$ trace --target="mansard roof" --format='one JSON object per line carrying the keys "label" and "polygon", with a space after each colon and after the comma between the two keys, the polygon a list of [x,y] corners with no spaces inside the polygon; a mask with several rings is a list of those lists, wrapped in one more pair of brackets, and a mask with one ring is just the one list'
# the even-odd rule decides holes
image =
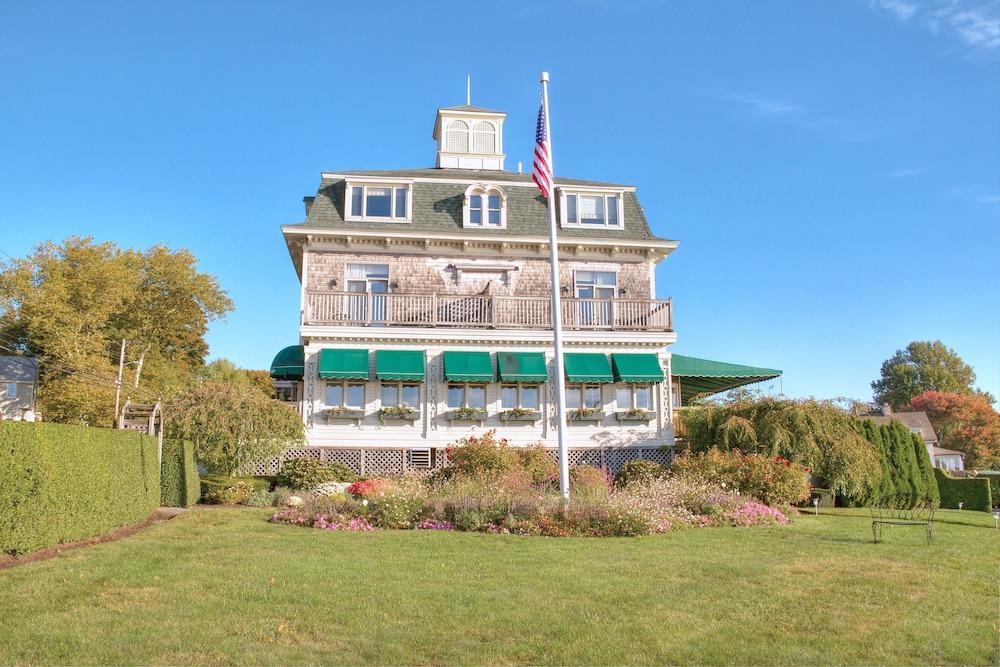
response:
{"label": "mansard roof", "polygon": [[[442,233],[472,231],[463,228],[463,198],[470,183],[496,184],[505,189],[507,209],[505,229],[476,228],[474,233],[502,236],[548,236],[548,209],[537,188],[532,185],[531,175],[500,171],[425,168],[421,169],[364,171],[340,171],[334,174],[325,174],[316,196],[309,207],[305,225],[326,228],[367,230],[422,231]],[[346,189],[345,176],[362,180],[366,177],[413,179],[412,222],[404,224],[396,222],[347,222],[344,213]],[[596,238],[634,240],[657,239],[652,233],[632,186],[611,183],[556,177],[556,186],[623,188],[624,229],[591,229],[559,228],[561,238]]]}

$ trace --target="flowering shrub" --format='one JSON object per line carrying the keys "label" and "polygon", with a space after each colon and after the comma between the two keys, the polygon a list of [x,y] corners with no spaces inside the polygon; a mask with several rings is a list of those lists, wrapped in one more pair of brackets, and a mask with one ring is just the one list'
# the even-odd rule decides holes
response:
{"label": "flowering shrub", "polygon": [[570,469],[570,488],[572,493],[590,498],[595,496],[600,497],[607,496],[611,486],[609,474],[603,469],[588,465],[578,465]]}
{"label": "flowering shrub", "polygon": [[312,489],[325,482],[352,482],[357,480],[358,476],[345,465],[333,462],[324,462],[310,458],[292,458],[282,464],[281,470],[275,478],[276,485],[283,486],[293,489]]}
{"label": "flowering shrub", "polygon": [[779,510],[755,501],[748,501],[737,508],[723,513],[722,518],[733,525],[741,526],[784,525],[789,523],[788,517]]}
{"label": "flowering shrub", "polygon": [[204,496],[204,501],[208,504],[222,504],[226,505],[245,504],[254,494],[255,490],[252,483],[244,481],[240,481],[228,486],[216,489],[211,491]]}
{"label": "flowering shrub", "polygon": [[385,480],[379,479],[368,479],[352,483],[352,484],[346,488],[347,493],[355,497],[370,498],[380,495],[387,489],[389,483]]}
{"label": "flowering shrub", "polygon": [[614,477],[614,486],[622,488],[634,483],[646,483],[653,479],[665,476],[668,470],[661,465],[654,462],[642,460],[635,460],[624,463]]}
{"label": "flowering shrub", "polygon": [[430,530],[444,530],[449,531],[454,530],[454,525],[448,521],[444,520],[426,519],[417,526],[419,529]]}
{"label": "flowering shrub", "polygon": [[482,477],[501,474],[515,467],[517,463],[516,457],[510,449],[507,438],[498,439],[494,428],[479,436],[473,435],[459,439],[454,446],[445,449],[449,465],[445,470],[449,471],[448,476],[459,477]]}
{"label": "flowering shrub", "polygon": [[336,496],[344,494],[352,485],[346,482],[327,482],[322,484],[321,484],[312,490],[312,495],[323,496]]}
{"label": "flowering shrub", "polygon": [[672,469],[679,477],[716,482],[728,489],[739,491],[743,495],[750,496],[768,505],[779,505],[788,506],[802,502],[809,497],[808,475],[811,469],[780,457],[768,458],[759,454],[745,454],[738,449],[724,452],[713,448],[704,453],[683,455],[674,462]]}
{"label": "flowering shrub", "polygon": [[387,484],[382,492],[371,497],[370,515],[373,521],[382,528],[409,528],[414,526],[429,514],[426,491],[419,480],[405,478],[392,484]]}

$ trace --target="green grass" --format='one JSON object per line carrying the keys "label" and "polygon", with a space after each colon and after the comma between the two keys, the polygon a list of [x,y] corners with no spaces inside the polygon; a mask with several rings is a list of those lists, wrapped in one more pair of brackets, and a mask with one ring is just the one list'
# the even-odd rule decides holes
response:
{"label": "green grass", "polygon": [[870,543],[870,523],[863,511],[829,510],[774,529],[700,529],[643,538],[559,539],[435,532],[333,533],[266,523],[267,510],[194,511],[120,541],[64,553],[57,558],[0,571],[0,663],[61,664],[128,663],[184,664],[457,663],[997,664],[998,656],[998,581],[1000,534],[988,513],[941,511],[931,547],[920,529],[886,528],[886,544]]}

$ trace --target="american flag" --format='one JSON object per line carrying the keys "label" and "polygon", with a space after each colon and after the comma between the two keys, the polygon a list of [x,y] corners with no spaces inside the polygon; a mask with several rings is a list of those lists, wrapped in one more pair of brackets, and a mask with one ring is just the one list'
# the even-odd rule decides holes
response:
{"label": "american flag", "polygon": [[533,165],[532,178],[545,198],[549,198],[553,180],[550,165],[550,151],[546,128],[544,104],[539,107],[536,130],[536,141]]}

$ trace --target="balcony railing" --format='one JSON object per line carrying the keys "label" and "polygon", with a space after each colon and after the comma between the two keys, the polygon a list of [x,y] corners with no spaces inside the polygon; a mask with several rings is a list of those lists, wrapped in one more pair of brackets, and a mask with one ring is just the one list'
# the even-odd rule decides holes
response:
{"label": "balcony railing", "polygon": [[[303,323],[318,325],[495,328],[551,328],[551,299],[546,296],[515,296],[337,292],[333,291],[307,291]],[[672,331],[672,305],[670,300],[562,298],[562,325],[566,329],[652,331]]]}

